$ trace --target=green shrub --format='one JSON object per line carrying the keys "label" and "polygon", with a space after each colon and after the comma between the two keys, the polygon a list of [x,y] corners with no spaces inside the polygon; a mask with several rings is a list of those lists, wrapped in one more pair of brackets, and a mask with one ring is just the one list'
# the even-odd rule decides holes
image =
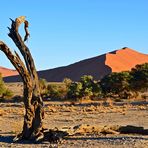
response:
{"label": "green shrub", "polygon": [[132,90],[137,91],[147,91],[148,89],[148,63],[143,63],[145,64],[137,65],[136,65],[134,69],[133,67],[130,73],[132,77],[130,83]]}
{"label": "green shrub", "polygon": [[47,90],[48,82],[44,79],[40,79],[39,82],[40,89],[41,93],[41,95],[43,98],[47,96],[48,96],[48,88]]}
{"label": "green shrub", "polygon": [[72,82],[72,80],[68,78],[64,78],[63,82],[67,88],[69,88]]}
{"label": "green shrub", "polygon": [[85,75],[81,77],[80,82],[75,82],[71,83],[70,87],[69,85],[68,93],[67,97],[74,100],[79,100],[83,99],[81,100],[88,99],[93,99],[93,100],[97,98],[101,95],[101,88],[98,82],[93,80],[93,77],[89,75]]}
{"label": "green shrub", "polygon": [[6,90],[6,88],[3,80],[2,77],[1,72],[0,74],[0,97],[2,97]]}
{"label": "green shrub", "polygon": [[75,101],[80,99],[81,97],[82,99],[82,83],[80,82],[72,82],[74,83],[70,83],[72,84],[70,85],[68,90],[67,97],[69,99],[75,100]]}
{"label": "green shrub", "polygon": [[48,96],[49,97],[52,99],[65,99],[67,94],[67,89],[65,85],[66,84],[59,84],[61,85],[55,84],[48,84],[47,88]]}
{"label": "green shrub", "polygon": [[118,72],[120,73],[115,72],[113,73],[112,73],[106,76],[102,79],[101,78],[100,84],[102,89],[102,93],[103,93],[105,97],[118,97],[122,99],[126,99],[131,97],[130,89],[130,85],[129,82],[131,78],[131,76],[129,72]]}
{"label": "green shrub", "polygon": [[1,101],[5,101],[6,99],[10,99],[13,95],[12,91],[7,88],[2,78],[2,76],[0,73],[0,99]]}
{"label": "green shrub", "polygon": [[7,99],[12,98],[13,94],[14,93],[10,90],[8,89],[7,88],[3,94],[3,98],[5,99],[6,98]]}

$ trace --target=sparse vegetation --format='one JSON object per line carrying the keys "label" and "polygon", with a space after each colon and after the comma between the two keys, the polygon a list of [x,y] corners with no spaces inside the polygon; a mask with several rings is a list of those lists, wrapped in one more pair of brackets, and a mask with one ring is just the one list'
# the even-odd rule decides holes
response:
{"label": "sparse vegetation", "polygon": [[46,96],[48,92],[47,91],[47,87],[48,85],[46,80],[45,79],[41,79],[40,78],[39,83],[41,94],[41,96],[44,97]]}
{"label": "sparse vegetation", "polygon": [[[142,100],[147,98],[147,93],[143,93],[143,92],[147,92],[148,88],[147,83],[148,85],[148,63],[144,63],[146,64],[138,65],[130,71],[122,72],[117,73],[117,72],[112,73],[106,76],[102,79],[99,81],[94,80],[92,76],[88,75],[85,75],[81,77],[79,82],[73,82],[71,79],[67,78],[64,79],[63,82],[57,83],[52,83],[48,82],[44,79],[40,79],[39,82],[42,97],[46,100],[68,100],[72,101],[89,100],[104,100],[107,98],[113,98],[114,101],[121,101],[124,99],[136,98],[139,94],[139,93],[143,94],[141,96]],[[0,92],[1,98],[12,97],[12,92],[7,89],[6,88],[4,83],[1,77],[0,86]],[[19,96],[17,96],[12,99],[10,99],[15,101],[18,100]],[[21,102],[22,100],[22,96],[20,100]]]}
{"label": "sparse vegetation", "polygon": [[68,94],[68,98],[75,99],[73,100],[86,99],[90,99],[94,100],[101,98],[108,98],[106,97],[114,98],[116,102],[116,100],[126,99],[135,98],[137,97],[139,92],[143,91],[147,91],[148,87],[148,63],[143,64],[139,65],[138,65],[130,71],[120,72],[115,72],[108,75],[99,81],[94,81],[92,76],[88,76],[86,75],[81,77],[80,81],[78,82],[73,82],[69,87]]}
{"label": "sparse vegetation", "polygon": [[50,98],[52,100],[58,100],[56,99],[60,100],[58,99],[62,100],[66,98],[68,89],[70,84],[72,81],[70,79],[66,78],[62,81],[64,82],[58,83],[49,83],[44,79],[40,79],[39,81],[41,92],[41,94],[45,101],[46,100],[48,99],[46,98]]}
{"label": "sparse vegetation", "polygon": [[47,81],[43,79],[40,80],[40,84],[42,96],[45,98],[50,98],[53,100],[58,99],[63,100],[63,99],[75,101],[84,100],[98,100],[101,98],[113,98],[115,102],[116,101],[122,101],[122,99],[126,99],[135,98],[139,95],[137,94],[142,91],[142,92],[147,91],[148,87],[148,63],[144,63],[146,64],[138,65],[130,71],[120,72],[114,72],[106,76],[102,79],[99,81],[95,81],[92,76],[88,75],[85,75],[81,77],[79,82],[74,82],[70,79],[69,78],[65,78],[62,83],[47,83]]}
{"label": "sparse vegetation", "polygon": [[2,78],[1,73],[0,75],[0,100],[3,101],[4,101],[12,97],[13,95],[12,91],[7,88]]}
{"label": "sparse vegetation", "polygon": [[56,99],[64,99],[67,94],[67,89],[65,85],[64,84],[63,82],[61,85],[53,84],[48,84],[47,90],[48,92],[48,97],[50,97],[50,98],[55,100]]}

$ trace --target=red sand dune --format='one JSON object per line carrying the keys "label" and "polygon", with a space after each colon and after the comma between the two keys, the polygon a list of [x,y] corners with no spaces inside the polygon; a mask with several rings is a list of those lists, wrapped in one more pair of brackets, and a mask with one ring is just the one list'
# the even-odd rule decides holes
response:
{"label": "red sand dune", "polygon": [[[97,80],[102,78],[106,75],[111,73],[112,72],[118,72],[130,70],[136,65],[138,64],[142,64],[148,62],[148,54],[143,54],[129,48],[126,48],[126,47],[119,50],[116,50],[112,52],[95,57],[89,59],[83,60],[73,64],[66,66],[52,69],[40,71],[38,73],[40,78],[43,78],[50,82],[59,82],[63,81],[63,79],[67,77],[68,78],[72,79],[74,81],[78,81],[82,75],[91,75]],[[14,82],[21,81],[19,77],[13,76],[9,77],[7,77],[3,79],[7,82]]]}
{"label": "red sand dune", "polygon": [[107,53],[106,56],[106,60],[105,64],[112,68],[112,72],[119,72],[124,71],[131,70],[131,68],[135,67],[136,64],[141,64],[147,62],[148,62],[148,54],[143,54],[129,48],[124,48],[120,50],[117,50],[111,53]]}
{"label": "red sand dune", "polygon": [[0,66],[0,72],[2,75],[2,77],[6,77],[16,75],[18,75],[18,72],[15,70],[10,69],[6,68]]}

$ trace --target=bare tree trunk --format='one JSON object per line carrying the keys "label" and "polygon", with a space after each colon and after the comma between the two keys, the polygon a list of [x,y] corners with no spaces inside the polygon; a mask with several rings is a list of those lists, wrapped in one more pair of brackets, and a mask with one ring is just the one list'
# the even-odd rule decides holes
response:
{"label": "bare tree trunk", "polygon": [[[40,90],[38,77],[34,62],[34,61],[28,47],[26,46],[24,42],[28,39],[29,34],[28,29],[29,24],[27,20],[26,22],[24,15],[20,17],[16,18],[15,21],[11,19],[12,23],[11,28],[7,28],[9,29],[9,33],[8,35],[13,41],[18,48],[23,57],[25,62],[23,62],[16,51],[12,53],[8,46],[2,41],[0,41],[0,50],[4,52],[4,53],[19,73],[23,81],[24,87],[24,104],[25,108],[24,123],[22,132],[14,139],[16,140],[14,141],[23,139],[36,141],[43,140],[47,140],[51,142],[56,142],[62,137],[66,136],[68,134],[66,133],[61,131],[47,130],[43,129],[42,121],[43,121],[44,116],[43,99],[42,101]],[[26,34],[23,41],[18,31],[19,27],[23,22],[24,24],[24,29],[26,33]]]}
{"label": "bare tree trunk", "polygon": [[44,118],[44,114],[43,103],[40,92],[38,77],[35,66],[34,61],[28,47],[27,47],[19,34],[18,29],[21,23],[25,23],[25,28],[24,28],[26,33],[24,41],[28,38],[29,33],[27,28],[28,26],[28,22],[24,19],[26,18],[22,16],[17,18],[14,22],[11,18],[12,23],[10,28],[9,29],[9,37],[13,40],[15,44],[18,48],[22,55],[24,59],[25,63],[23,63],[16,51],[14,55],[4,42],[0,41],[0,50],[2,50],[17,70],[19,73],[23,81],[24,85],[24,98],[25,112],[23,130],[21,134],[20,133],[19,138],[37,140],[44,137],[42,127],[42,119]]}

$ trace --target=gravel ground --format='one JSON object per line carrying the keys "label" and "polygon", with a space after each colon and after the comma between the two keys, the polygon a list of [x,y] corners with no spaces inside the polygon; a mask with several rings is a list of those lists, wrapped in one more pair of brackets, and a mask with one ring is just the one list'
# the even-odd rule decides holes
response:
{"label": "gravel ground", "polygon": [[[77,103],[72,105],[71,103],[51,102],[45,102],[45,110],[46,114],[44,122],[44,126],[47,128],[53,128],[57,127],[59,129],[67,129],[72,128],[79,125],[90,125],[94,127],[98,126],[111,126],[118,125],[120,126],[131,125],[139,127],[143,127],[144,129],[148,129],[148,104],[142,104],[138,105],[138,104],[133,105],[129,104],[116,105],[104,106],[97,103]],[[1,103],[0,106],[0,147],[15,147],[33,148],[38,147],[69,148],[124,148],[148,148],[148,135],[132,134],[109,134],[91,133],[91,131],[87,131],[87,134],[83,131],[78,134],[74,134],[63,139],[60,144],[49,144],[51,143],[33,144],[29,143],[26,141],[22,143],[14,143],[13,140],[14,136],[21,131],[23,123],[23,119],[24,109],[22,103]]]}

